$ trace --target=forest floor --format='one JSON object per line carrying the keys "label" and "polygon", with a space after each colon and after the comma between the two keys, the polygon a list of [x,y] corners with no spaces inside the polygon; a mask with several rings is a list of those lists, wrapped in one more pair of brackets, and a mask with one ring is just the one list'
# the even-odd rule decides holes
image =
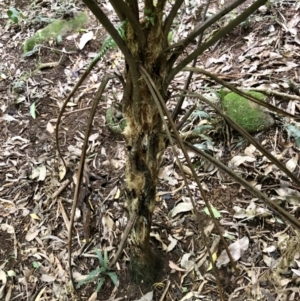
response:
{"label": "forest floor", "polygon": [[[70,34],[59,43],[53,41],[28,58],[22,56],[24,40],[46,25],[44,18],[68,17],[67,12],[85,10],[79,1],[25,0],[7,1],[27,17],[16,24],[10,23],[6,15],[9,6],[0,0],[0,255],[0,300],[73,300],[74,296],[70,289],[67,245],[69,220],[84,133],[93,97],[103,75],[123,70],[120,51],[109,51],[84,82],[67,108],[59,129],[59,143],[68,167],[67,174],[63,174],[62,163],[58,156],[54,131],[61,106],[90,61],[99,50],[106,33],[91,14],[87,30],[95,35],[80,51],[78,46],[82,33]],[[205,205],[193,179],[189,177],[189,185],[194,195],[211,251],[219,260],[218,273],[226,300],[238,301],[247,300],[300,300],[300,237],[298,231],[287,224],[260,200],[251,196],[246,190],[212,165],[191,153],[191,157],[211,205],[215,207],[222,233],[228,244],[237,262],[236,271],[221,253],[224,249],[216,230],[205,212]],[[190,201],[171,149],[167,149],[162,162],[151,234],[151,244],[164,263],[160,279],[151,286],[132,284],[129,273],[130,245],[129,240],[115,269],[120,284],[116,288],[108,278],[95,299],[92,295],[96,287],[95,281],[80,287],[77,294],[84,300],[220,300],[218,287]],[[199,58],[197,65],[240,87],[270,89],[292,95],[295,99],[271,97],[267,101],[299,118],[300,108],[300,62],[300,1],[271,1],[271,7],[262,9]],[[105,111],[116,99],[121,99],[122,93],[117,83],[111,82],[103,100],[99,103],[93,125],[87,156],[88,192],[83,189],[77,212],[73,241],[73,268],[75,279],[80,279],[99,266],[95,251],[107,249],[110,260],[116,251],[127,223],[122,192],[124,178],[125,150],[122,136],[112,134],[105,124]],[[300,187],[294,184],[254,147],[233,132],[228,135],[220,129],[209,132],[203,142],[212,154],[299,219]],[[298,163],[300,131],[298,119],[276,117],[274,128],[254,136],[298,177],[300,171]],[[221,87],[204,76],[195,75],[190,88],[207,96],[215,96]],[[191,0],[186,16],[182,18],[174,39],[184,36],[194,24],[197,7]],[[34,71],[40,63],[59,63],[35,73],[20,84],[16,94],[13,88],[24,75]],[[187,73],[180,73],[174,80],[174,86],[182,86]],[[236,16],[232,13],[220,21],[219,27]],[[183,113],[197,100],[187,98]],[[221,6],[215,1],[209,13],[213,13]],[[214,113],[205,104],[199,104],[209,115]],[[110,14],[110,8],[105,1],[101,1],[105,11]],[[288,129],[291,124],[299,130],[292,133]],[[169,102],[170,110],[175,103]]]}

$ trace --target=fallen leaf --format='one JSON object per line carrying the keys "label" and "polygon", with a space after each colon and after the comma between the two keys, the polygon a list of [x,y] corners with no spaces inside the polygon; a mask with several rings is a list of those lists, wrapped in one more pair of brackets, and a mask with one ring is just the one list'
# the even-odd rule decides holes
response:
{"label": "fallen leaf", "polygon": [[53,132],[54,134],[54,128],[50,122],[48,122],[46,128],[47,131],[52,134]]}
{"label": "fallen leaf", "polygon": [[46,167],[47,166],[44,165],[40,166],[39,171],[39,176],[38,180],[40,181],[44,181],[46,177],[47,171],[46,172]]}
{"label": "fallen leaf", "polygon": [[188,202],[182,202],[180,203],[170,211],[170,216],[173,217],[180,213],[189,211],[193,209],[193,207],[192,203]]}
{"label": "fallen leaf", "polygon": [[228,162],[235,166],[238,166],[244,163],[245,162],[252,162],[256,161],[256,159],[252,157],[248,156],[242,156],[239,155],[235,156]]}
{"label": "fallen leaf", "polygon": [[292,172],[294,171],[297,165],[299,156],[297,152],[296,154],[294,154],[292,158],[287,161],[286,165],[287,169],[291,171]]}
{"label": "fallen leaf", "polygon": [[43,275],[39,278],[44,282],[54,282],[56,278],[56,277],[51,275],[45,274],[41,274]]}
{"label": "fallen leaf", "polygon": [[36,236],[37,238],[37,236],[40,231],[40,229],[35,230],[37,229],[34,227],[32,228],[30,228],[27,233],[25,237],[25,239],[28,241],[32,241]]}
{"label": "fallen leaf", "polygon": [[170,242],[170,244],[168,246],[166,251],[167,253],[174,249],[174,248],[177,244],[178,241],[175,239],[169,234],[168,239]]}
{"label": "fallen leaf", "polygon": [[151,291],[141,297],[140,299],[134,301],[152,301],[153,299],[153,291]]}
{"label": "fallen leaf", "polygon": [[173,261],[169,261],[169,266],[172,270],[183,271],[181,272],[186,272],[186,270],[181,268],[174,263]]}
{"label": "fallen leaf", "polygon": [[30,213],[31,218],[35,219],[36,220],[40,220],[40,218],[36,213],[32,213],[31,215]]}
{"label": "fallen leaf", "polygon": [[[244,251],[248,249],[249,245],[249,238],[245,236],[244,237],[238,240],[232,244],[228,247],[232,257],[234,261],[237,261],[242,255]],[[217,268],[219,268],[223,265],[225,265],[230,261],[228,256],[225,249],[224,249],[218,258],[216,264]]]}
{"label": "fallen leaf", "polygon": [[85,33],[81,36],[79,46],[78,46],[80,50],[82,50],[86,44],[88,42],[92,39],[94,35],[92,31]]}

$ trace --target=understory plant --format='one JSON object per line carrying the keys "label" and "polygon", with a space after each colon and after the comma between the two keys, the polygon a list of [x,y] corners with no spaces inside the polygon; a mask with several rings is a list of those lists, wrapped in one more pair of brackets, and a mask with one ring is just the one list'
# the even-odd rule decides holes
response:
{"label": "understory plant", "polygon": [[117,274],[109,269],[109,264],[107,250],[105,249],[102,256],[101,250],[95,249],[99,263],[99,267],[94,270],[93,270],[82,280],[78,281],[77,288],[79,288],[83,285],[91,282],[95,282],[96,280],[97,286],[95,291],[96,295],[100,290],[105,282],[106,278],[110,278],[114,285],[118,287],[118,279]]}

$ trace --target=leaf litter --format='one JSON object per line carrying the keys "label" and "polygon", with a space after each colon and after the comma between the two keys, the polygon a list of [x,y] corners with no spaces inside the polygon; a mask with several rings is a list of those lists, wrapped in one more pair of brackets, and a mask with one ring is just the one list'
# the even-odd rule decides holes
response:
{"label": "leaf litter", "polygon": [[[23,300],[35,294],[35,300],[69,300],[71,294],[64,289],[69,283],[66,246],[68,222],[76,172],[81,149],[89,99],[103,74],[114,66],[121,69],[122,63],[117,55],[109,56],[101,62],[69,105],[62,127],[60,142],[64,149],[64,154],[74,174],[66,174],[57,158],[53,133],[59,108],[83,69],[99,49],[94,40],[106,36],[105,32],[97,29],[94,19],[86,34],[70,36],[60,45],[49,45],[66,52],[72,60],[28,79],[24,85],[19,84],[19,95],[14,95],[11,88],[13,83],[20,82],[23,74],[37,67],[34,59],[21,59],[21,43],[43,24],[30,23],[38,12],[52,18],[65,7],[50,1],[42,1],[52,7],[30,6],[26,1],[19,1],[17,8],[21,9],[29,23],[7,27],[7,18],[0,19],[1,27],[0,52],[3,62],[0,66],[1,125],[0,148],[1,183],[0,192],[0,234],[4,242],[0,256],[0,298],[10,296]],[[222,213],[219,218],[231,251],[241,273],[238,281],[228,282],[232,275],[223,246],[219,244],[204,212],[203,202],[193,180],[189,178],[189,185],[197,201],[197,210],[202,211],[206,234],[212,245],[213,259],[226,283],[226,290],[229,300],[257,300],[262,297],[271,300],[297,300],[300,270],[299,236],[259,200],[253,198],[216,169],[211,172],[202,159],[194,155],[192,159],[209,193],[209,200],[218,213]],[[299,65],[299,4],[280,1],[262,9],[250,20],[249,29],[240,27],[216,46],[199,58],[198,65],[241,87],[292,93],[292,81],[297,82],[295,94],[299,93],[299,75],[294,73]],[[164,156],[166,164],[162,166],[152,234],[154,244],[158,242],[159,252],[167,255],[166,276],[172,283],[167,291],[173,299],[185,300],[209,298],[216,289],[210,261],[203,249],[203,240],[194,220],[193,209],[186,195],[186,189],[181,187],[182,179],[174,163],[172,154],[169,149]],[[94,211],[91,226],[91,245],[114,253],[127,222],[120,193],[124,167],[124,154],[122,142],[118,137],[113,137],[105,127],[105,108],[115,100],[108,92],[105,101],[101,103],[95,121],[94,131],[90,137],[87,164],[95,176],[90,182],[93,191],[89,202]],[[228,156],[223,139],[198,144],[206,147],[254,185],[299,217],[299,187],[294,187],[280,171],[251,145],[240,144],[238,137],[233,133]],[[299,123],[286,117],[276,123],[276,129],[255,136],[291,171],[299,175]],[[90,272],[95,254],[83,241],[85,206],[82,200],[78,213],[74,243],[82,253],[73,259],[77,273],[84,275]],[[126,293],[133,300],[152,300],[161,292],[158,288],[138,294],[134,289],[127,288],[125,264],[129,259],[129,245],[124,249],[124,257],[119,266],[121,291],[110,295],[112,288],[106,285],[102,296],[123,299]],[[186,1],[187,19],[182,19],[173,41],[186,36],[197,10],[198,1]],[[193,90],[216,95],[219,87],[203,76],[195,76],[191,86]],[[281,108],[299,115],[299,99],[293,100],[270,96],[269,101]],[[47,61],[59,61],[60,56],[43,46],[37,56]],[[98,300],[91,287],[82,292],[92,300]],[[78,56],[71,52],[75,40],[80,51]],[[195,101],[189,98],[184,105],[187,110]],[[183,82],[185,74],[176,77],[178,84]],[[185,166],[184,172],[189,176],[191,171]],[[108,2],[103,6],[112,13]],[[8,8],[1,2],[1,11]],[[118,92],[119,86],[110,87]],[[60,181],[68,179],[65,186]],[[192,129],[196,122],[191,120]]]}

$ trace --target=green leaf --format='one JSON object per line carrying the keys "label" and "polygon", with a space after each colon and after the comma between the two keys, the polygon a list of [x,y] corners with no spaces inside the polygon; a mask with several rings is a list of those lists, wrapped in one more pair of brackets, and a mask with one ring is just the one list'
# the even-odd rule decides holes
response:
{"label": "green leaf", "polygon": [[105,264],[104,263],[104,259],[102,254],[100,250],[96,249],[95,250],[95,251],[97,255],[100,265],[101,266],[103,267]]}
{"label": "green leaf", "polygon": [[39,48],[38,46],[37,48],[37,44],[33,49],[34,50],[28,51],[22,55],[24,56],[22,57],[27,57],[31,56],[36,53],[38,52]]}
{"label": "green leaf", "polygon": [[211,117],[207,112],[199,110],[196,110],[191,114],[190,119],[194,119],[197,118],[202,119],[200,118],[210,119]]}
{"label": "green leaf", "polygon": [[114,272],[107,272],[106,274],[108,275],[116,287],[117,287],[119,283],[118,281],[118,277],[116,273]]}
{"label": "green leaf", "polygon": [[96,292],[100,292],[99,291],[103,285],[105,280],[105,279],[103,276],[98,283],[96,290]]}
{"label": "green leaf", "polygon": [[[218,218],[222,217],[222,216],[218,210],[213,206],[211,206],[212,211],[215,218]],[[205,207],[204,210],[205,213],[210,216],[210,215],[209,211],[207,207]]]}
{"label": "green leaf", "polygon": [[32,261],[32,264],[33,268],[38,269],[40,266],[39,262],[34,261],[33,263]]}
{"label": "green leaf", "polygon": [[295,142],[297,148],[300,148],[300,130],[297,126],[290,124],[289,124],[286,128],[289,135],[290,136],[292,136],[294,138]]}
{"label": "green leaf", "polygon": [[150,18],[149,16],[149,20],[154,27],[155,21],[155,19],[152,15]]}
{"label": "green leaf", "polygon": [[87,275],[86,278],[82,279],[83,280],[78,281],[77,288],[79,288],[83,285],[94,280],[98,277],[100,273],[101,273],[100,268],[98,268],[94,270]]}
{"label": "green leaf", "polygon": [[13,7],[10,7],[7,12],[7,14],[10,20],[11,20],[15,23],[18,23],[19,19],[19,17],[24,18],[23,14],[21,14],[18,10]]}
{"label": "green leaf", "polygon": [[62,37],[63,36],[59,35],[57,37],[57,43],[61,43],[62,41]]}
{"label": "green leaf", "polygon": [[33,102],[30,107],[30,113],[33,119],[36,119],[36,107],[35,102]]}

